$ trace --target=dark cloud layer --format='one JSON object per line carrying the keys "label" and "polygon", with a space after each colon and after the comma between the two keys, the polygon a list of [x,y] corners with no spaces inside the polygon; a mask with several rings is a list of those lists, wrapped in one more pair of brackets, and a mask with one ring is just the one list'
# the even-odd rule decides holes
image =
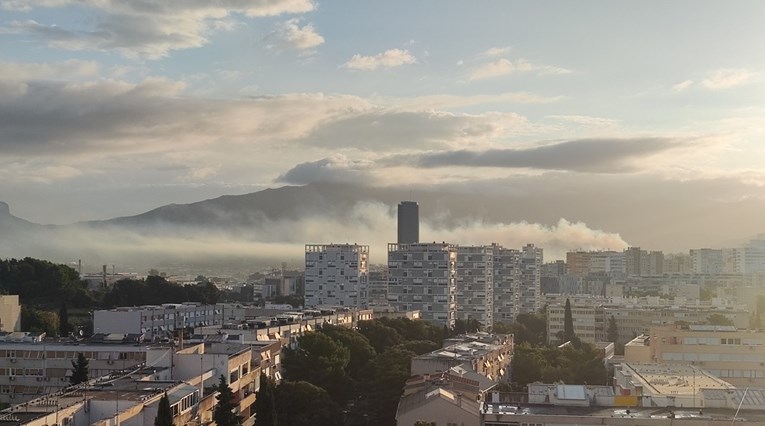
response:
{"label": "dark cloud layer", "polygon": [[482,151],[459,150],[457,151],[431,152],[405,157],[392,157],[384,161],[388,164],[406,163],[416,167],[431,168],[452,166],[471,167],[523,168],[551,170],[564,170],[584,172],[600,172],[615,173],[635,170],[637,160],[688,146],[686,141],[667,138],[632,138],[628,139],[580,139],[525,149],[493,149]]}

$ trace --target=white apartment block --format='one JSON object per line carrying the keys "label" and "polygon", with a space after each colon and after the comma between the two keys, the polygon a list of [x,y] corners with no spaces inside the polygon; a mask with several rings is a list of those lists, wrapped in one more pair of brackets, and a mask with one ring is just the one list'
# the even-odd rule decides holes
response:
{"label": "white apartment block", "polygon": [[388,303],[401,311],[419,310],[422,319],[433,321],[453,327],[457,316],[456,292],[457,288],[457,248],[453,245],[445,243],[424,243],[400,244],[390,243],[388,247]]}
{"label": "white apartment block", "polygon": [[541,270],[543,262],[543,249],[536,247],[532,244],[528,244],[522,248],[520,256],[520,277],[519,294],[517,314],[521,314],[528,313],[532,314],[538,312],[541,307],[540,299],[541,297]]}
{"label": "white apartment block", "polygon": [[461,320],[468,320],[473,319],[477,320],[483,325],[489,327],[493,326],[494,300],[493,268],[494,246],[458,246],[457,251],[457,317]]}
{"label": "white apartment block", "polygon": [[625,253],[613,251],[602,251],[593,253],[590,259],[589,273],[603,273],[611,275],[622,275],[626,274],[626,260]]}
{"label": "white apartment block", "polygon": [[0,332],[11,332],[20,330],[20,312],[21,312],[18,295],[0,295]]}
{"label": "white apartment block", "polygon": [[493,279],[494,287],[494,321],[508,323],[514,321],[518,313],[520,294],[519,288],[521,279],[520,258],[520,250],[507,248],[497,245],[492,245],[494,258],[493,263],[494,275]]}
{"label": "white apartment block", "polygon": [[663,272],[666,274],[674,275],[678,274],[683,275],[691,273],[691,259],[688,254],[680,253],[671,253],[664,256],[664,262]]}
{"label": "white apartment block", "polygon": [[364,245],[348,244],[312,245],[305,245],[305,306],[339,306],[358,307],[366,302],[367,287],[369,246]]}
{"label": "white apartment block", "polygon": [[149,339],[171,337],[174,331],[186,328],[216,325],[221,325],[228,321],[243,320],[243,311],[239,312],[231,305],[222,304],[212,305],[204,305],[189,302],[181,304],[164,304],[160,306],[122,307],[109,310],[99,310],[94,312],[94,333],[107,333],[142,334]]}
{"label": "white apartment block", "polygon": [[689,252],[691,260],[691,273],[698,274],[717,275],[722,274],[724,269],[723,250],[719,249],[701,248],[703,249],[691,249]]}
{"label": "white apartment block", "polygon": [[[571,301],[571,309],[574,328],[574,334],[583,342],[594,344],[596,342],[604,341],[604,319],[603,308],[599,306],[575,305],[576,301]],[[549,344],[558,344],[563,343],[562,338],[564,329],[565,309],[565,305],[561,304],[551,304],[547,306],[547,336]]]}

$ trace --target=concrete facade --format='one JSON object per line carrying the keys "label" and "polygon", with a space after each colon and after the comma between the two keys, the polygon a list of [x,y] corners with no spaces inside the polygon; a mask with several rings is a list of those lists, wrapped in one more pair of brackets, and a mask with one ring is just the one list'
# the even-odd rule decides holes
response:
{"label": "concrete facade", "polygon": [[461,320],[477,320],[484,326],[491,327],[494,322],[494,286],[493,282],[494,272],[493,262],[494,258],[493,246],[458,246],[457,253],[457,317]]}
{"label": "concrete facade", "polygon": [[457,315],[457,304],[456,300],[457,286],[457,246],[445,243],[420,243],[416,244],[388,244],[388,303],[401,311],[419,310],[422,319],[437,322],[453,328]]}
{"label": "concrete facade", "polygon": [[368,266],[369,247],[365,245],[347,244],[332,244],[328,245],[305,245],[305,307],[330,306],[340,306],[357,307],[367,300]]}
{"label": "concrete facade", "polygon": [[765,331],[738,330],[729,326],[706,326],[670,327],[652,327],[647,334],[634,339],[625,346],[625,362],[651,362],[663,364],[688,364],[702,368],[711,374],[738,387],[765,387]]}
{"label": "concrete facade", "polygon": [[18,295],[0,295],[0,332],[7,332],[20,331],[21,327],[20,317],[21,309],[19,303],[19,299]]}

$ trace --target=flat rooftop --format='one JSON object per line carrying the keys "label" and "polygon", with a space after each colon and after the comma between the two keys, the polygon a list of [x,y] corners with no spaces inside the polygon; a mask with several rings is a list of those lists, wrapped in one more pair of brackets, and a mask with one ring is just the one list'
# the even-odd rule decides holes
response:
{"label": "flat rooftop", "polygon": [[[730,421],[735,417],[735,410],[706,408],[699,410],[647,407],[633,407],[628,409],[617,407],[584,407],[562,406],[523,405],[508,403],[498,403],[484,402],[481,408],[481,414],[494,414],[528,416],[538,415],[551,416],[569,416],[646,419],[667,419],[674,415],[674,419],[688,419]],[[744,410],[742,409],[736,418],[737,421],[746,421],[752,424],[765,424],[765,414],[761,411]]]}
{"label": "flat rooftop", "polygon": [[637,379],[643,386],[651,387],[656,393],[670,395],[690,395],[699,394],[702,389],[733,389],[733,385],[718,378],[701,369],[689,365],[669,364],[637,364],[628,363],[622,365],[632,371],[633,385]]}

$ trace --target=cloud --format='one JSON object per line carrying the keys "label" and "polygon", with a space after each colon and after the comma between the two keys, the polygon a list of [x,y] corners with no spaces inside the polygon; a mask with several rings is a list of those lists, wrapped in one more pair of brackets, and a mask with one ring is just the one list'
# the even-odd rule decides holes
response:
{"label": "cloud", "polygon": [[504,47],[493,47],[486,50],[480,53],[479,56],[486,57],[493,57],[502,56],[510,52],[511,48],[510,46],[506,46]]}
{"label": "cloud", "polygon": [[712,73],[705,79],[701,83],[702,86],[708,89],[715,90],[721,90],[736,87],[751,82],[755,75],[755,73],[745,69],[721,69]]}
{"label": "cloud", "polygon": [[698,82],[689,79],[676,84],[671,87],[674,92],[681,92],[695,87],[699,87],[715,91],[728,89],[752,83],[760,74],[746,69],[721,69],[707,73],[705,78]]}
{"label": "cloud", "polygon": [[635,171],[637,161],[675,150],[690,147],[689,141],[665,138],[634,138],[630,139],[581,139],[524,149],[492,149],[481,151],[462,150],[424,153],[415,155],[390,157],[384,161],[387,165],[403,162],[416,167],[430,168],[455,166],[462,167],[529,168],[534,169],[605,173],[621,173]]}
{"label": "cloud", "polygon": [[545,104],[557,102],[563,98],[560,96],[545,96],[527,92],[508,92],[502,93],[483,95],[469,95],[465,96],[453,95],[429,95],[410,98],[382,98],[378,101],[385,104],[395,105],[403,109],[415,108],[418,109],[439,109],[460,108],[477,105],[500,104],[514,103],[517,104]]}
{"label": "cloud", "polygon": [[0,61],[0,79],[13,80],[71,80],[97,76],[99,72],[99,66],[96,62],[90,61],[70,60],[56,62],[40,63],[4,62]]}
{"label": "cloud", "polygon": [[159,152],[171,151],[180,146],[187,148],[226,144],[238,145],[240,150],[244,149],[256,138],[261,146],[304,138],[316,128],[334,117],[369,108],[367,101],[352,96],[313,94],[294,94],[238,100],[215,100],[183,97],[184,84],[164,79],[150,78],[138,83],[106,80],[84,83],[32,82],[0,82],[0,157],[10,155],[74,156],[89,154]]}
{"label": "cloud", "polygon": [[300,22],[296,17],[280,24],[274,34],[279,40],[278,45],[283,48],[305,51],[309,51],[324,43],[324,38],[318,34],[312,24],[307,24],[302,27],[299,24]]}
{"label": "cloud", "polygon": [[586,116],[580,115],[551,115],[546,117],[548,118],[573,123],[584,127],[600,129],[607,128],[611,129],[615,127],[619,124],[619,120],[601,117]]}
{"label": "cloud", "polygon": [[570,70],[563,68],[546,65],[539,65],[530,63],[524,59],[520,59],[514,62],[504,58],[493,62],[484,64],[473,70],[469,77],[470,80],[479,80],[498,77],[508,75],[515,73],[533,72],[538,75],[557,74],[566,74],[571,72]]}
{"label": "cloud", "polygon": [[[235,18],[239,14],[251,17],[275,16],[287,13],[302,13],[314,10],[315,4],[310,0],[224,0],[215,2],[174,0],[159,2],[149,2],[109,0],[53,1],[35,2],[34,7],[43,8],[85,7],[96,11],[91,27],[73,29],[40,23],[33,20],[15,21],[2,30],[6,32],[29,34],[45,39],[51,47],[70,50],[91,50],[116,51],[126,56],[156,59],[166,56],[170,51],[205,46],[211,33],[230,30],[237,25]],[[0,6],[5,9],[28,10],[33,9],[15,1],[4,1]]]}
{"label": "cloud", "polygon": [[317,182],[353,182],[358,184],[363,183],[369,183],[370,177],[368,170],[372,163],[368,161],[352,161],[342,154],[337,155],[312,162],[307,162],[299,164],[282,175],[279,176],[276,181],[282,183],[302,185]]}
{"label": "cloud", "polygon": [[311,134],[306,137],[304,143],[314,146],[337,149],[349,147],[364,151],[382,151],[427,149],[473,145],[484,145],[495,139],[532,132],[532,127],[523,116],[512,113],[458,114],[432,110],[400,111],[381,108],[374,108],[355,114],[347,114],[321,126],[317,126]]}
{"label": "cloud", "polygon": [[686,80],[684,81],[676,84],[672,86],[672,90],[676,92],[684,91],[685,90],[689,88],[694,84],[694,80]]}
{"label": "cloud", "polygon": [[391,49],[382,53],[371,56],[363,56],[359,54],[354,55],[349,61],[342,65],[342,67],[355,70],[375,70],[379,68],[390,68],[416,63],[416,59],[408,50],[396,49]]}

